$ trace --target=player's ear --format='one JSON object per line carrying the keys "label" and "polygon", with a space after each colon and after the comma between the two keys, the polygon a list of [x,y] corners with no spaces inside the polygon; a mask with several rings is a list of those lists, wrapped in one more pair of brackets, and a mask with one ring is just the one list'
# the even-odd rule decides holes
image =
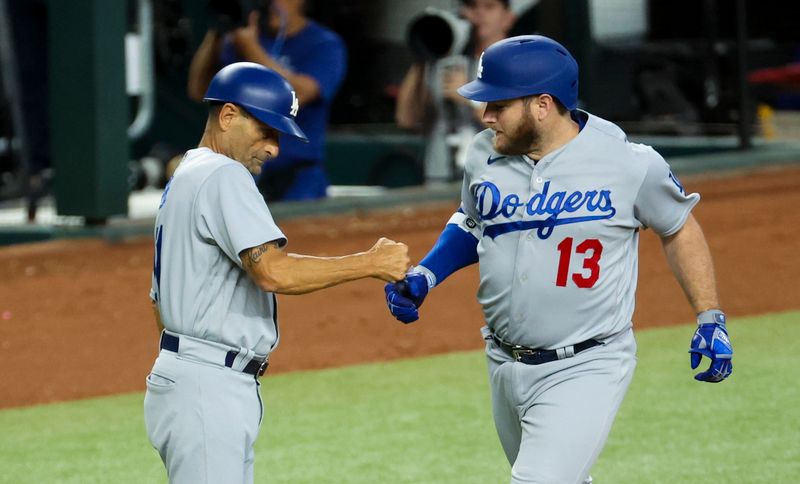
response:
{"label": "player's ear", "polygon": [[544,120],[547,116],[556,111],[557,111],[557,107],[555,99],[549,94],[544,93],[537,96],[534,102],[537,106],[538,119],[540,121]]}
{"label": "player's ear", "polygon": [[240,114],[240,108],[232,103],[226,103],[221,106],[218,115],[217,120],[221,131],[228,131],[231,127],[236,119]]}

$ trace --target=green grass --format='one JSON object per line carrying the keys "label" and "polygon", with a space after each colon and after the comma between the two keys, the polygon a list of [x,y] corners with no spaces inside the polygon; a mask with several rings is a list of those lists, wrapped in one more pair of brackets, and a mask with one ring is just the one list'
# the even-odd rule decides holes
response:
{"label": "green grass", "polygon": [[[287,374],[264,379],[265,419],[257,446],[256,481],[275,483],[485,483],[509,482],[509,467],[501,451],[491,421],[485,363],[481,352],[468,352],[383,364],[373,364],[334,370]],[[736,353],[734,374],[728,382],[713,385],[694,382],[685,351],[693,328],[687,326],[638,332],[639,367],[607,445],[592,473],[597,483],[692,483],[696,482],[785,483],[800,482],[800,387],[796,373],[800,366],[796,341],[800,341],[800,311],[730,322]],[[142,417],[142,394],[130,395],[0,411],[0,483],[166,483],[161,461],[146,439]]]}

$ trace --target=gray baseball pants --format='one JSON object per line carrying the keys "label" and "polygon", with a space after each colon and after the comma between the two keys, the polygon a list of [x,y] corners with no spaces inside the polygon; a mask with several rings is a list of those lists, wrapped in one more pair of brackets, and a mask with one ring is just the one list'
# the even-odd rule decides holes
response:
{"label": "gray baseball pants", "polygon": [[[511,483],[564,484],[591,482],[590,471],[606,441],[613,422],[633,375],[636,364],[636,345],[632,330],[628,329],[604,341],[603,345],[590,348],[571,357],[538,365],[531,365],[515,361],[491,340],[487,340],[486,348],[495,426],[507,458],[512,467]],[[487,335],[488,330],[484,327],[483,334]]]}
{"label": "gray baseball pants", "polygon": [[259,392],[259,384],[254,376],[224,366],[224,349],[214,347],[219,345],[188,344],[187,338],[181,337],[181,354],[162,349],[146,381],[147,389],[144,402],[145,423],[148,436],[154,448],[159,452],[172,484],[190,484],[253,483],[254,444],[258,435],[263,410]]}

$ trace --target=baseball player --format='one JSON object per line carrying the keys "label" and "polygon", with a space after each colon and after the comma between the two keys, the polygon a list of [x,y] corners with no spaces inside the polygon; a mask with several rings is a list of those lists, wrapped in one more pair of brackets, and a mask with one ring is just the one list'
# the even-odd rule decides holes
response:
{"label": "baseball player", "polygon": [[188,151],[164,192],[155,224],[155,255],[151,295],[161,333],[160,352],[148,377],[144,404],[145,422],[150,441],[161,455],[171,483],[253,483],[254,447],[263,413],[257,382],[279,340],[278,317],[275,294],[302,294],[360,278],[373,277],[388,281],[400,280],[409,267],[406,245],[382,238],[366,252],[339,257],[309,257],[285,252],[286,240],[257,189],[252,176],[260,170],[263,161],[277,156],[279,135],[306,139],[294,121],[299,104],[288,82],[272,70],[254,63],[236,63],[223,68],[214,77],[204,98],[209,104],[209,118],[198,148]]}
{"label": "baseball player", "polygon": [[631,143],[617,126],[577,108],[578,64],[564,47],[545,36],[517,36],[495,43],[484,52],[476,79],[458,90],[467,99],[488,103],[482,118],[489,128],[475,136],[469,149],[460,206],[427,256],[401,282],[386,284],[385,292],[390,312],[403,323],[413,322],[428,291],[460,268],[479,261],[480,273],[478,296],[487,325],[481,330],[485,340],[495,425],[503,448],[512,468],[511,483],[591,483],[589,473],[606,440],[614,418],[634,373],[636,344],[632,333],[639,230],[650,228],[660,236],[668,262],[697,315],[698,327],[691,341],[691,368],[697,368],[703,355],[712,360],[709,369],[694,376],[698,381],[719,382],[731,374],[732,350],[718,298],[710,253],[699,225],[690,212],[701,197],[686,192],[663,158],[649,146]]}

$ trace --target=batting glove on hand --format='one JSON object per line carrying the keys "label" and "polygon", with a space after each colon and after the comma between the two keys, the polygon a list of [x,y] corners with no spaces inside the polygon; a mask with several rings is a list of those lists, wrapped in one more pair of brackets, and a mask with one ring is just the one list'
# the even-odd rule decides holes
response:
{"label": "batting glove on hand", "polygon": [[700,313],[697,319],[698,327],[692,339],[689,352],[691,368],[696,369],[699,365],[703,355],[711,359],[711,364],[708,370],[695,375],[696,380],[716,383],[722,381],[732,373],[732,361],[733,349],[726,329],[724,312],[717,310],[711,310]]}
{"label": "batting glove on hand", "polygon": [[429,290],[428,278],[421,272],[412,270],[406,274],[404,279],[395,283],[387,283],[385,286],[386,302],[391,314],[398,320],[406,324],[416,321],[419,317],[418,313],[418,309],[422,304]]}

